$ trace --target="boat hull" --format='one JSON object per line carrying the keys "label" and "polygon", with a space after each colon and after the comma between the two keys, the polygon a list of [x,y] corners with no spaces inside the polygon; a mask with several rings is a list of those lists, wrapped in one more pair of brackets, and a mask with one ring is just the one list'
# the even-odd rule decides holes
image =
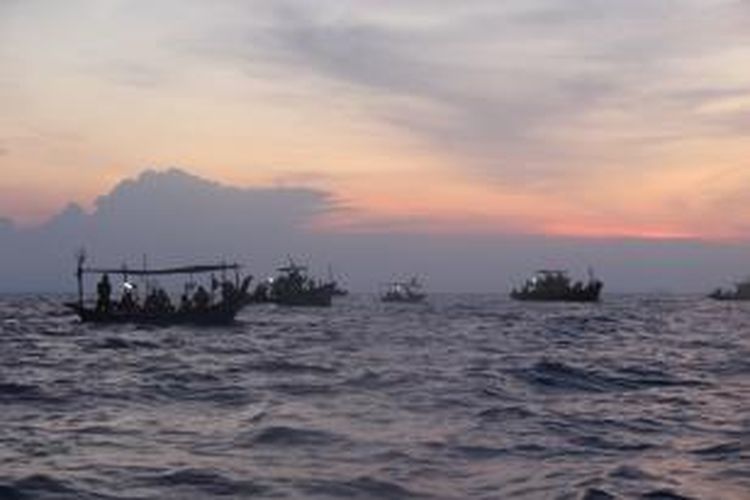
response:
{"label": "boat hull", "polygon": [[573,290],[557,293],[553,293],[517,290],[512,291],[510,295],[513,299],[521,301],[550,302],[577,302],[582,303],[599,301],[602,288],[601,286],[591,286],[579,291]]}
{"label": "boat hull", "polygon": [[381,301],[387,303],[419,303],[423,302],[426,298],[426,294],[414,294],[406,296],[404,295],[396,295],[386,294],[381,297]]}
{"label": "boat hull", "polygon": [[750,296],[731,292],[715,292],[707,296],[708,298],[719,301],[750,301]]}
{"label": "boat hull", "polygon": [[288,306],[317,307],[330,307],[332,304],[332,294],[327,291],[319,293],[293,294],[273,298],[269,301],[279,305]]}
{"label": "boat hull", "polygon": [[127,312],[123,311],[101,311],[84,307],[74,303],[67,303],[67,307],[78,315],[81,321],[85,323],[110,324],[121,324],[126,323],[163,325],[163,326],[184,324],[189,325],[216,326],[232,324],[242,306],[229,306],[213,307],[203,310],[163,312],[155,313],[140,311]]}
{"label": "boat hull", "polygon": [[317,289],[319,290],[300,293],[276,294],[271,294],[264,291],[255,293],[248,296],[246,303],[251,304],[274,304],[282,306],[317,307],[330,307],[332,303],[333,294],[325,290]]}

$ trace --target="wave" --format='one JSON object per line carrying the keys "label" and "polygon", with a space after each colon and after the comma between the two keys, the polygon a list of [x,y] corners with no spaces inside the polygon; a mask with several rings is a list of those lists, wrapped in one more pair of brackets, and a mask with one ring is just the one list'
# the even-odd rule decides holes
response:
{"label": "wave", "polygon": [[499,448],[487,446],[471,445],[454,446],[452,449],[467,458],[475,460],[481,460],[492,459],[509,455],[513,451],[505,448]]}
{"label": "wave", "polygon": [[62,403],[62,398],[51,395],[37,385],[10,382],[0,383],[0,402],[7,404],[16,402],[33,404],[36,403]]}
{"label": "wave", "polygon": [[331,374],[337,371],[335,368],[328,366],[292,362],[284,359],[272,360],[254,363],[247,365],[248,370],[258,371],[270,373],[299,373],[322,374]]}
{"label": "wave", "polygon": [[676,492],[674,490],[667,488],[650,491],[641,495],[641,499],[646,500],[694,500],[693,497],[689,497]]}
{"label": "wave", "polygon": [[573,443],[587,450],[622,452],[640,452],[658,447],[656,444],[637,441],[616,441],[605,438],[599,435],[587,435],[577,437],[572,440]]}
{"label": "wave", "polygon": [[174,490],[190,492],[233,497],[257,495],[268,493],[268,488],[253,481],[232,479],[214,470],[187,468],[177,470],[154,476],[142,478],[143,482],[149,485],[167,487],[171,490],[170,497],[174,496]]}
{"label": "wave", "polygon": [[342,436],[327,431],[312,429],[302,429],[285,426],[272,426],[261,429],[251,435],[248,444],[255,445],[266,445],[292,447],[297,446],[308,446],[329,445],[344,440]]}
{"label": "wave", "polygon": [[97,349],[110,349],[115,350],[138,349],[142,348],[145,349],[154,349],[160,347],[157,343],[141,340],[132,340],[121,337],[108,337],[93,346]]}
{"label": "wave", "polygon": [[702,385],[698,381],[677,379],[657,370],[646,370],[630,367],[618,369],[615,373],[605,374],[598,370],[581,368],[558,361],[544,359],[537,362],[530,368],[517,370],[516,374],[533,385],[549,390],[563,390],[597,392],[632,390],[646,389],[654,387]]}
{"label": "wave", "polygon": [[229,328],[137,327],[130,325],[83,325],[69,317],[57,317],[53,306],[30,299],[5,309],[0,296],[0,330],[0,411],[1,441],[0,499],[42,499],[274,497],[311,498],[407,498],[422,495],[438,498],[628,498],[680,500],[704,491],[739,500],[748,488],[747,416],[741,411],[748,370],[746,338],[742,334],[750,325],[746,311],[728,317],[720,307],[695,315],[696,302],[634,304],[634,300],[612,298],[595,307],[526,305],[490,297],[437,298],[435,308],[384,308],[376,300],[337,304],[330,312],[292,312],[260,307],[247,310],[243,321]]}
{"label": "wave", "polygon": [[355,479],[342,481],[326,480],[297,481],[296,485],[305,496],[322,496],[326,498],[334,497],[339,498],[382,498],[386,499],[409,498],[418,498],[426,495],[396,483],[373,478],[368,476],[363,476]]}
{"label": "wave", "polygon": [[733,458],[738,458],[747,454],[748,447],[742,443],[737,441],[730,441],[692,450],[691,451],[693,454],[712,459],[719,460]]}
{"label": "wave", "polygon": [[71,482],[41,474],[33,474],[5,484],[0,483],[0,497],[4,500],[107,500],[113,500],[119,497],[105,495],[88,491],[75,486]]}
{"label": "wave", "polygon": [[170,383],[146,386],[141,388],[144,396],[148,398],[154,394],[159,394],[164,398],[170,400],[196,402],[205,402],[222,406],[237,407],[246,405],[254,401],[253,397],[244,387],[237,385],[222,385],[205,387],[193,385],[172,382]]}
{"label": "wave", "polygon": [[515,406],[493,407],[480,411],[477,415],[478,418],[490,421],[503,421],[511,419],[524,419],[534,417],[535,413],[527,407],[517,405]]}
{"label": "wave", "polygon": [[635,466],[629,465],[622,465],[617,467],[608,473],[608,477],[615,479],[621,479],[631,481],[651,481],[656,479],[656,477]]}
{"label": "wave", "polygon": [[605,490],[598,488],[587,488],[580,497],[580,500],[616,500],[617,498],[615,495],[610,493]]}
{"label": "wave", "polygon": [[274,390],[287,395],[298,396],[334,395],[337,391],[334,387],[329,384],[321,383],[319,384],[298,382],[298,383],[289,382],[269,385],[268,387]]}

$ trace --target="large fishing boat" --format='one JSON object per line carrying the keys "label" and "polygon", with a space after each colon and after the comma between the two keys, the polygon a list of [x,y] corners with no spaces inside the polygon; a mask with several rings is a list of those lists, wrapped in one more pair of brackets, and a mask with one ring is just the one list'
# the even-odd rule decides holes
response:
{"label": "large fishing boat", "polygon": [[720,288],[718,288],[711,293],[708,297],[716,300],[733,301],[741,301],[750,300],[750,277],[740,282],[735,283],[734,289],[727,290]]}
{"label": "large fishing boat", "polygon": [[513,299],[525,301],[556,301],[579,302],[598,302],[604,283],[593,276],[591,270],[588,283],[577,282],[573,283],[565,270],[538,270],[535,275],[526,281],[520,289],[513,289],[510,294]]}
{"label": "large fishing boat", "polygon": [[[247,302],[247,289],[252,277],[241,278],[238,264],[213,264],[154,269],[132,269],[125,266],[118,268],[88,268],[84,266],[86,256],[82,253],[78,259],[77,273],[78,289],[78,300],[64,304],[77,314],[82,322],[105,323],[130,323],[167,325],[178,324],[220,325],[232,323],[239,311]],[[188,276],[188,282],[184,284],[184,291],[178,304],[173,305],[168,293],[153,281],[155,277],[176,276]],[[94,303],[86,300],[84,286],[86,274],[100,276],[97,286],[97,299]],[[120,276],[120,298],[113,298],[113,285],[109,276]],[[210,275],[207,285],[196,283],[195,277]],[[130,278],[141,278],[140,284]],[[217,272],[222,279],[216,278]]]}
{"label": "large fishing boat", "polygon": [[428,294],[423,292],[421,283],[416,277],[412,277],[409,281],[400,281],[388,283],[385,290],[381,295],[381,301],[385,302],[408,303],[416,303],[424,301]]}
{"label": "large fishing boat", "polygon": [[288,265],[277,268],[278,275],[257,286],[250,300],[254,302],[268,302],[288,306],[319,306],[326,307],[331,305],[335,289],[333,284],[320,282],[310,277],[306,266],[297,265],[293,260],[289,259]]}

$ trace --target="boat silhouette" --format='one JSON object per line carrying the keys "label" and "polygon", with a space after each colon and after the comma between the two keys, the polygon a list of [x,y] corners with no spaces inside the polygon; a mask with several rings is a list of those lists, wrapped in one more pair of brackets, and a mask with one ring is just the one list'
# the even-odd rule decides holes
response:
{"label": "boat silhouette", "polygon": [[289,306],[319,306],[326,307],[331,305],[332,298],[335,294],[335,283],[328,282],[326,283],[320,282],[310,277],[306,266],[298,265],[290,257],[288,265],[277,268],[277,275],[258,285],[251,297],[251,302],[266,302]]}
{"label": "boat silhouette", "polygon": [[422,290],[422,285],[417,277],[413,277],[407,281],[399,281],[388,283],[385,290],[380,297],[382,302],[407,303],[416,303],[424,301],[427,296]]}
{"label": "boat silhouette", "polygon": [[735,282],[734,289],[727,290],[720,288],[715,289],[708,297],[716,300],[731,301],[743,301],[750,300],[750,277],[744,280],[736,283]]}
{"label": "boat silhouette", "polygon": [[[231,323],[246,302],[247,290],[252,277],[248,276],[241,279],[238,264],[212,264],[153,269],[131,269],[126,266],[118,268],[88,268],[84,266],[86,255],[82,252],[78,258],[77,272],[78,290],[78,300],[64,305],[77,314],[82,322],[103,323],[131,323],[167,325],[176,324],[220,325]],[[173,276],[173,275],[189,276],[189,281],[185,284],[180,303],[174,306],[166,291],[159,286],[149,285],[146,280],[143,301],[139,296],[138,285],[129,279],[135,277]],[[84,284],[86,275],[100,275],[97,287],[97,299],[93,305],[85,299]],[[109,276],[120,276],[122,280],[120,300],[112,298],[112,285]],[[197,285],[192,279],[197,275],[210,275],[210,286]],[[222,279],[217,279],[214,273],[221,273]],[[232,279],[227,278],[227,273],[232,273]]]}
{"label": "boat silhouette", "polygon": [[514,299],[524,301],[555,301],[578,302],[598,302],[604,283],[594,277],[591,271],[588,282],[584,283],[578,281],[572,282],[566,270],[553,270],[545,269],[538,271],[518,289],[512,289],[510,296]]}

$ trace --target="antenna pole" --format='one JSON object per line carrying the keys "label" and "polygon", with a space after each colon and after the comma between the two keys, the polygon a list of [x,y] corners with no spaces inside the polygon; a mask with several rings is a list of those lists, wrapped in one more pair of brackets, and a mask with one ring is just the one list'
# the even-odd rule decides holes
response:
{"label": "antenna pole", "polygon": [[86,257],[85,249],[81,248],[77,255],[77,269],[76,273],[78,286],[78,300],[79,306],[82,311],[84,304],[83,272],[83,267]]}
{"label": "antenna pole", "polygon": [[145,272],[147,269],[147,256],[144,252],[144,254],[142,254],[142,263],[143,271],[144,271],[142,284],[144,289],[144,300],[149,294],[149,290],[148,289],[149,287],[148,278]]}
{"label": "antenna pole", "polygon": [[78,292],[78,298],[79,306],[82,310],[83,306],[83,297],[84,293],[83,288],[83,270],[81,261],[79,259],[76,276],[77,274]]}

